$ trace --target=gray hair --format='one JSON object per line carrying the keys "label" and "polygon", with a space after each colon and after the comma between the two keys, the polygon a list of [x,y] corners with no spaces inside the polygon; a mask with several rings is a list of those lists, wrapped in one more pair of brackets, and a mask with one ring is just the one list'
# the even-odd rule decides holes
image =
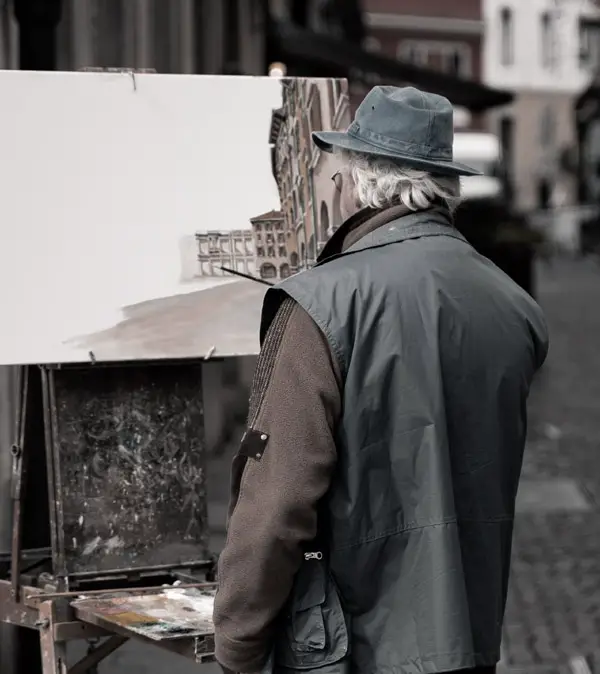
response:
{"label": "gray hair", "polygon": [[460,202],[460,180],[458,176],[437,176],[424,171],[401,166],[391,161],[361,153],[342,151],[340,156],[348,166],[354,182],[355,197],[361,208],[369,207],[378,209],[401,203],[413,211],[425,209],[440,199],[445,201],[451,211],[455,210]]}

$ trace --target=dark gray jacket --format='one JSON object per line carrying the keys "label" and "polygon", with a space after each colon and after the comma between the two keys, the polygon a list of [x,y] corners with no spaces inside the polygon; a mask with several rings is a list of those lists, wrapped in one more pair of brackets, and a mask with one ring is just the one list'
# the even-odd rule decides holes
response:
{"label": "dark gray jacket", "polygon": [[[343,377],[343,413],[336,440],[338,463],[321,518],[323,544],[306,552],[324,552],[324,560],[306,559],[298,573],[290,602],[283,616],[274,657],[277,670],[284,668],[308,670],[328,665],[322,674],[350,667],[359,673],[422,674],[497,663],[507,588],[515,500],[526,434],[526,401],[532,378],[547,356],[548,336],[542,312],[534,300],[464,240],[443,210],[430,210],[400,218],[369,233],[343,253],[325,259],[315,267],[285,280],[278,287],[300,304],[325,334]],[[282,295],[269,290],[265,306],[263,335]]]}

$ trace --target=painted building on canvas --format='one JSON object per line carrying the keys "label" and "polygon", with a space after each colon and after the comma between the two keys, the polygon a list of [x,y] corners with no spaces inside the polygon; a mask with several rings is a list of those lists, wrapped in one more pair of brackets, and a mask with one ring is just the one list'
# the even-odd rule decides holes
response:
{"label": "painted building on canvas", "polygon": [[[332,179],[337,167],[336,157],[322,152],[313,143],[311,137],[312,131],[323,130],[343,130],[350,124],[350,112],[347,86],[344,81],[324,80],[282,80],[283,103],[281,108],[273,112],[270,141],[273,146],[273,169],[279,190],[291,270],[306,268],[313,264],[325,243],[341,222],[339,194]],[[298,265],[294,264],[297,255]]]}
{"label": "painted building on canvas", "polygon": [[291,273],[291,265],[297,268],[297,254],[293,252],[290,260],[286,245],[286,235],[284,229],[284,219],[281,211],[270,211],[251,219],[253,243],[255,254],[255,268],[258,274],[262,279],[274,281],[288,277]]}
{"label": "painted building on canvas", "polygon": [[196,237],[198,252],[198,276],[229,276],[228,272],[221,270],[221,266],[248,275],[256,275],[256,262],[253,235],[249,228],[229,231],[217,231],[197,232]]}

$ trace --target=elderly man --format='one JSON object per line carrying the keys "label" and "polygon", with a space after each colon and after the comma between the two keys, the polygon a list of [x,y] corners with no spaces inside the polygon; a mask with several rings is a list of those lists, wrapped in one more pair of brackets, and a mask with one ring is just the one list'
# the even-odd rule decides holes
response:
{"label": "elderly man", "polygon": [[477,253],[453,226],[451,213],[459,198],[459,176],[477,172],[452,160],[453,110],[447,99],[410,88],[376,87],[366,96],[347,132],[315,132],[314,141],[324,152],[339,152],[342,168],[334,177],[347,219],[331,238],[314,268],[285,280],[267,293],[263,312],[262,345],[251,396],[247,429],[234,462],[227,542],[219,561],[219,584],[214,613],[217,659],[225,669],[245,673],[302,671],[413,674],[448,672],[494,673],[498,659],[509,568],[515,500],[526,434],[526,402],[532,378],[547,356],[548,337],[542,312],[534,301],[491,262]]}

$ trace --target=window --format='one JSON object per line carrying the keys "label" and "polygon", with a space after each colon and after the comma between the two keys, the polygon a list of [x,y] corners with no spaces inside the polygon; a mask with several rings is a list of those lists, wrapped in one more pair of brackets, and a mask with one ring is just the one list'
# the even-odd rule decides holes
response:
{"label": "window", "polygon": [[334,80],[328,80],[328,97],[329,107],[331,111],[331,116],[333,116],[336,108],[336,103],[334,89]]}
{"label": "window", "polygon": [[266,263],[260,266],[260,272],[261,278],[266,279],[276,278],[277,274],[277,270],[275,266],[269,263]]}
{"label": "window", "polygon": [[335,105],[334,110],[336,109],[338,101],[341,96],[342,92],[340,86],[339,80],[337,79],[333,79],[332,81],[331,79]]}
{"label": "window", "polygon": [[600,66],[600,23],[582,19],[579,24],[579,64],[581,68],[594,70]]}
{"label": "window", "polygon": [[505,166],[508,171],[512,171],[512,164],[514,148],[514,138],[515,128],[514,119],[506,114],[499,121],[499,135],[501,148]]}
{"label": "window", "polygon": [[279,257],[285,257],[286,255],[286,250],[285,246],[279,246],[278,253]]}
{"label": "window", "polygon": [[380,41],[376,38],[372,36],[368,36],[364,42],[364,50],[371,52],[381,52],[381,45]]}
{"label": "window", "polygon": [[429,58],[428,51],[420,44],[413,42],[402,41],[397,48],[397,58],[402,61],[408,62],[416,65],[427,66]]}
{"label": "window", "polygon": [[510,66],[514,64],[514,30],[513,13],[510,8],[505,7],[502,8],[500,13],[501,33],[501,53],[500,58],[502,66]]}
{"label": "window", "polygon": [[427,41],[403,40],[397,47],[397,56],[399,60],[430,68],[457,76],[467,78],[472,77],[472,53],[470,45],[462,42],[444,41]]}
{"label": "window", "polygon": [[278,235],[278,241],[279,243],[283,243],[285,240],[284,234],[283,232],[279,232]]}
{"label": "window", "polygon": [[314,91],[313,98],[310,111],[310,115],[311,129],[318,131],[323,129],[323,126],[321,116],[321,101],[320,94],[315,84],[314,87]]}
{"label": "window", "polygon": [[468,78],[472,75],[471,66],[471,55],[469,47],[465,45],[460,45],[453,48],[449,48],[441,53],[441,65],[443,71],[456,76]]}
{"label": "window", "polygon": [[316,258],[316,250],[315,237],[313,233],[309,239],[308,248],[308,259],[310,263],[313,263]]}
{"label": "window", "polygon": [[554,20],[552,14],[549,12],[545,12],[540,16],[541,32],[541,58],[542,66],[547,69],[551,69],[554,68],[555,62],[555,57],[556,37],[554,27]]}
{"label": "window", "polygon": [[579,68],[588,68],[590,64],[590,33],[589,26],[584,21],[580,20],[579,23]]}
{"label": "window", "polygon": [[587,68],[590,64],[590,35],[589,26],[584,21],[580,20],[579,25],[579,64],[581,68]]}
{"label": "window", "polygon": [[270,257],[275,257],[275,250],[273,246],[269,246],[267,250],[267,256]]}
{"label": "window", "polygon": [[257,247],[257,256],[260,257],[264,257],[264,248],[262,247]]}
{"label": "window", "polygon": [[302,120],[302,134],[305,140],[310,138],[310,130],[308,120],[308,116],[305,115]]}
{"label": "window", "polygon": [[540,119],[540,132],[539,139],[541,146],[546,148],[555,146],[556,130],[556,123],[554,111],[552,107],[548,105],[543,110]]}

